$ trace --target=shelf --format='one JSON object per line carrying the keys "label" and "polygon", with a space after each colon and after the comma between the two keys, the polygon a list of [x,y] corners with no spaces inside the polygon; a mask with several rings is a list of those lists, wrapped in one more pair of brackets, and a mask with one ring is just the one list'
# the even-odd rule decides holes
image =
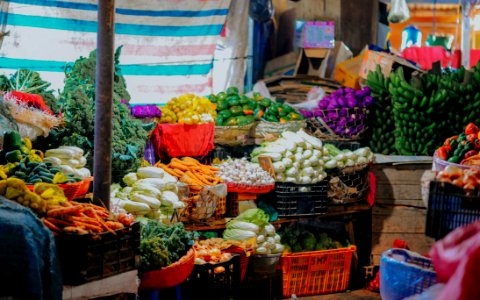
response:
{"label": "shelf", "polygon": [[[280,225],[286,223],[290,223],[305,219],[338,217],[351,215],[356,213],[365,212],[370,210],[370,206],[367,204],[352,204],[348,205],[333,205],[329,207],[330,212],[322,215],[306,216],[301,216],[285,218],[280,219],[271,223],[274,225]],[[216,220],[211,222],[200,224],[189,224],[185,225],[185,229],[191,231],[213,231],[225,229],[225,224],[233,218],[226,218],[222,220]]]}

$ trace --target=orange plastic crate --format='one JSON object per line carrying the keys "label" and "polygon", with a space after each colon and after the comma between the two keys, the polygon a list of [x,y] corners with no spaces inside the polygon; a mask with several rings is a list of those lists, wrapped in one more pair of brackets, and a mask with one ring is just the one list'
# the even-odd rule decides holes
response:
{"label": "orange plastic crate", "polygon": [[357,251],[355,245],[350,247],[337,249],[286,254],[281,257],[280,264],[283,274],[283,298],[289,298],[293,294],[300,296],[313,295],[337,292],[342,291],[347,289],[350,275],[350,270],[353,253]]}

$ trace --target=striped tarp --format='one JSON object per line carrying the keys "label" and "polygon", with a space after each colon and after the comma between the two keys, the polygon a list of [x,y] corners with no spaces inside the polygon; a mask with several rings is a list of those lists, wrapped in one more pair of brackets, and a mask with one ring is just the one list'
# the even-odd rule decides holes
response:
{"label": "striped tarp", "polygon": [[[210,93],[212,88],[212,69],[215,46],[223,27],[231,0],[117,0],[115,19],[115,46],[123,45],[121,60],[122,71],[127,81],[127,87],[132,96],[131,104],[164,103],[174,96],[189,92],[205,95]],[[97,1],[89,0],[70,0],[66,1],[48,0],[8,0],[0,2],[0,30],[7,33],[0,45],[0,74],[9,74],[20,68],[25,68],[40,71],[44,80],[50,81],[55,89],[62,89],[65,65],[74,61],[81,56],[85,56],[96,47],[97,15]]]}

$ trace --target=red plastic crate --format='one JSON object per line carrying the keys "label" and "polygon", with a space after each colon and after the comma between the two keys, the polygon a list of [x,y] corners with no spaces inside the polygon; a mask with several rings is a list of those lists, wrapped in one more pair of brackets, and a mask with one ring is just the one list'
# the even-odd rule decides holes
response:
{"label": "red plastic crate", "polygon": [[352,255],[356,252],[356,246],[349,246],[351,247],[331,250],[325,250],[287,254],[282,256],[280,262],[280,267],[283,273],[283,298],[289,298],[293,294],[300,296],[313,295],[330,293],[342,291],[347,289],[350,275],[350,268],[352,259]]}

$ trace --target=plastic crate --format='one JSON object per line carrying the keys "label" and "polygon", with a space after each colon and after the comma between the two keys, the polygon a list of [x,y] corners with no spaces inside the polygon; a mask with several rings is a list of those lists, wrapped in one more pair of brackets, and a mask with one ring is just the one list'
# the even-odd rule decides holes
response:
{"label": "plastic crate", "polygon": [[[240,264],[240,256],[237,254],[233,254],[232,258],[228,261],[220,263],[214,264],[195,265],[191,274],[184,284],[184,299],[190,299],[198,298],[205,299],[229,299],[237,293],[240,286],[241,275]],[[221,270],[217,269],[219,268],[224,268]]]}
{"label": "plastic crate", "polygon": [[117,274],[129,271],[137,268],[139,259],[140,233],[140,224],[135,222],[132,226],[115,231],[116,234],[108,232],[94,235],[90,234],[82,235],[64,234],[60,235],[55,238],[57,254],[62,272],[63,284],[68,285],[77,285],[111,276]]}
{"label": "plastic crate", "polygon": [[387,300],[400,300],[413,295],[422,293],[426,289],[431,286],[436,282],[436,275],[431,260],[416,253],[403,249],[390,249],[382,254],[380,262],[380,291],[382,299]]}
{"label": "plastic crate", "polygon": [[276,199],[275,200],[274,206],[280,217],[299,216],[305,216],[318,215],[326,213],[328,209],[328,203],[329,201],[327,196],[328,186],[328,182],[326,180],[313,184],[276,183],[275,192]]}
{"label": "plastic crate", "polygon": [[427,212],[426,235],[439,240],[455,229],[473,222],[480,219],[480,196],[478,192],[474,195],[470,196],[466,194],[464,190],[451,184],[443,182],[433,181],[430,184],[429,196]]}
{"label": "plastic crate", "polygon": [[326,250],[286,254],[281,257],[280,264],[283,274],[283,296],[288,299],[293,294],[300,296],[315,295],[342,291],[347,289],[349,281],[352,256],[356,251],[356,246],[349,246],[351,247],[332,250]]}

